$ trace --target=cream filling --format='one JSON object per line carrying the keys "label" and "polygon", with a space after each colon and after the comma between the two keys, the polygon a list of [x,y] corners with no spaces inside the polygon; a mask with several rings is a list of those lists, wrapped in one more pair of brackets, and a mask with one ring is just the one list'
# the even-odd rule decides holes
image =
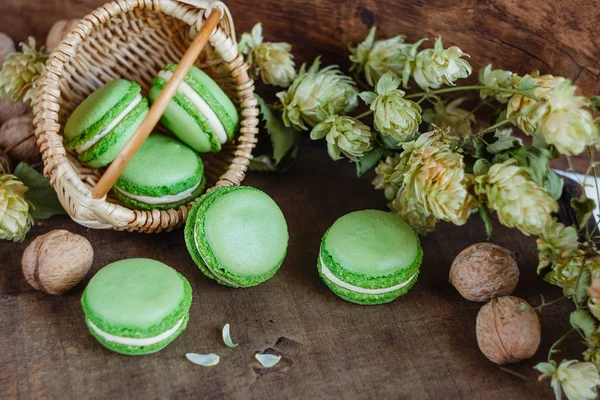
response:
{"label": "cream filling", "polygon": [[82,153],[90,148],[103,138],[121,122],[138,104],[142,101],[143,97],[140,93],[134,99],[132,103],[130,103],[126,109],[122,112],[103,130],[84,143],[80,146],[75,149],[77,153]]}
{"label": "cream filling", "polygon": [[133,338],[117,336],[107,333],[98,328],[93,322],[88,319],[87,322],[90,327],[101,337],[106,340],[114,343],[131,346],[149,346],[160,342],[166,339],[175,333],[183,323],[185,316],[178,321],[174,327],[156,336],[147,338]]}
{"label": "cream filling", "polygon": [[215,277],[224,282],[232,286],[233,287],[238,288],[242,287],[242,286],[226,278],[214,271],[204,257],[199,249],[200,249],[199,243],[197,235],[197,231],[194,226],[193,230],[194,232],[194,241],[196,248],[206,267]]}
{"label": "cream filling", "polygon": [[367,294],[371,294],[375,295],[388,293],[402,288],[408,285],[414,279],[418,272],[416,272],[406,281],[396,285],[388,288],[372,289],[364,288],[352,285],[337,278],[327,267],[323,261],[321,254],[319,260],[321,268],[321,271],[326,278],[336,285],[356,293]]}
{"label": "cream filling", "polygon": [[115,185],[115,189],[121,193],[129,198],[148,204],[165,204],[178,202],[192,196],[193,192],[198,188],[202,181],[200,181],[192,187],[184,191],[174,195],[167,195],[159,197],[131,194],[116,186]]}
{"label": "cream filling", "polygon": [[[189,85],[183,80],[177,90],[190,101],[200,112],[207,120],[210,126],[216,134],[221,144],[227,143],[228,138],[224,126],[216,114],[204,99]],[[174,74],[170,71],[163,70],[159,72],[158,76],[168,81],[172,76]]]}

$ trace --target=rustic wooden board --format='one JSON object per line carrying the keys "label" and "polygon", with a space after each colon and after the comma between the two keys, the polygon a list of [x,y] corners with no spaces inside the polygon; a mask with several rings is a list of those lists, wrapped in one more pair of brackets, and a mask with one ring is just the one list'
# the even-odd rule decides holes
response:
{"label": "rustic wooden board", "polygon": [[[569,301],[546,307],[541,316],[543,340],[539,354],[532,360],[508,367],[527,377],[525,381],[501,370],[478,351],[475,335],[475,319],[481,304],[464,301],[447,281],[449,267],[455,255],[466,246],[484,238],[482,223],[475,218],[461,229],[442,223],[437,232],[422,239],[425,255],[420,279],[410,293],[390,304],[370,307],[351,304],[336,297],[319,279],[316,266],[320,238],[333,221],[349,211],[370,208],[386,208],[382,194],[373,190],[368,177],[356,179],[353,165],[329,160],[322,145],[304,141],[299,161],[287,175],[250,173],[246,183],[267,191],[280,205],[288,221],[291,238],[287,260],[274,278],[258,287],[238,290],[223,287],[203,276],[188,256],[181,231],[165,234],[148,235],[84,229],[65,217],[53,219],[33,229],[24,244],[0,243],[0,398],[183,398],[187,397],[266,398],[438,398],[491,399],[551,398],[550,385],[537,383],[533,364],[544,359],[549,346],[568,328]],[[191,281],[194,297],[188,329],[173,343],[158,354],[129,358],[106,350],[88,334],[79,302],[85,284],[100,267],[127,257],[151,257],[176,268]],[[49,296],[30,288],[20,273],[20,254],[33,237],[59,227],[87,236],[95,249],[95,259],[90,276],[65,296]],[[541,293],[549,300],[560,296],[561,291],[537,278],[535,240],[496,225],[493,241],[517,253],[522,276],[515,294],[538,306]],[[219,353],[222,363],[211,369],[193,365],[184,358],[186,352]],[[274,370],[262,370],[252,356],[267,349],[285,357]],[[221,344],[220,329],[225,323],[231,323],[233,339],[241,345],[232,350]],[[575,338],[566,347],[582,350]]]}

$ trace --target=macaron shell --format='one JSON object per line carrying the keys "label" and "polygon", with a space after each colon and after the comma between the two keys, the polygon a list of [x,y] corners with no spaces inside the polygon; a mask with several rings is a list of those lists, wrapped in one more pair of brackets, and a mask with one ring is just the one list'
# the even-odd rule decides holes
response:
{"label": "macaron shell", "polygon": [[175,195],[196,185],[202,178],[204,170],[202,160],[193,150],[171,137],[163,135],[154,134],[149,136],[131,160],[117,181],[116,186],[129,193],[139,195],[158,197],[168,195]]}
{"label": "macaron shell", "polygon": [[185,278],[172,268],[156,260],[136,258],[117,261],[104,267],[91,279],[83,294],[82,301],[86,317],[102,330],[113,335],[136,338],[153,337],[173,327],[187,312],[191,303],[191,287]]}
{"label": "macaron shell", "polygon": [[187,326],[189,318],[189,314],[186,314],[182,323],[178,330],[166,339],[162,341],[149,346],[132,346],[120,344],[105,340],[104,338],[100,336],[92,329],[88,325],[88,329],[93,337],[95,337],[102,345],[111,350],[124,355],[145,355],[157,352],[161,350],[176,339],[185,329]]}
{"label": "macaron shell", "polygon": [[[190,101],[185,98],[181,93],[176,93],[161,118],[161,122],[174,134],[183,142],[199,153],[212,152],[217,152],[221,150],[221,145],[215,132],[213,132],[205,117],[198,112]],[[152,83],[152,87],[149,93],[150,100],[154,102],[158,97],[166,82],[163,78],[155,78]]]}
{"label": "macaron shell", "polygon": [[96,144],[86,151],[80,154],[78,158],[82,161],[95,168],[103,167],[111,163],[115,159],[131,138],[148,113],[149,109],[148,100],[144,98],[116,127]]}
{"label": "macaron shell", "polygon": [[202,176],[200,185],[195,189],[190,197],[175,203],[155,204],[151,204],[145,203],[127,196],[113,188],[112,192],[113,196],[120,200],[123,204],[132,209],[139,210],[145,210],[149,211],[154,209],[161,210],[165,210],[176,209],[189,203],[202,194],[206,187],[206,180],[204,176]]}
{"label": "macaron shell", "polygon": [[[239,122],[239,116],[235,105],[219,85],[208,75],[203,71],[196,67],[192,67],[185,80],[207,103],[220,119],[227,133],[229,139],[232,139],[237,129]],[[173,64],[166,64],[165,69],[169,71],[174,72],[177,66]]]}
{"label": "macaron shell", "polygon": [[417,256],[419,246],[417,234],[400,218],[394,214],[378,210],[364,210],[347,214],[336,220],[327,233],[324,239],[323,246],[336,263],[343,266],[347,270],[357,274],[371,276],[385,276],[396,272],[400,269],[410,267]]}
{"label": "macaron shell", "polygon": [[122,79],[118,79],[104,85],[95,91],[89,96],[73,111],[66,124],[64,130],[64,135],[67,142],[67,147],[72,148],[78,147],[99,132],[123,111],[127,108],[127,107],[141,91],[141,87],[136,83]]}

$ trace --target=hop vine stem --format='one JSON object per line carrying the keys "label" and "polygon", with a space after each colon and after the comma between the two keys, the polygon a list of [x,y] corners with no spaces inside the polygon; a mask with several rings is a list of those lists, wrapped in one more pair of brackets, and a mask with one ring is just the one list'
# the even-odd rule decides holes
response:
{"label": "hop vine stem", "polygon": [[473,91],[488,90],[496,92],[501,92],[521,95],[532,99],[536,101],[541,101],[541,99],[527,91],[522,91],[517,89],[499,88],[492,87],[480,85],[472,85],[470,86],[456,86],[448,88],[441,89],[410,94],[405,96],[407,99],[420,97],[423,96],[434,95],[453,92],[468,91]]}
{"label": "hop vine stem", "polygon": [[552,354],[555,352],[555,348],[561,344],[565,339],[575,331],[575,329],[572,329],[567,332],[554,343],[551,347],[548,353],[548,362],[552,362]]}

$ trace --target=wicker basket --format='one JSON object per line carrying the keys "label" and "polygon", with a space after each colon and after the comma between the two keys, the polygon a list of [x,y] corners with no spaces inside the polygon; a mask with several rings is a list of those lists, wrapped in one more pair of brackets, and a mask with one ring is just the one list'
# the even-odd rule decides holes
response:
{"label": "wicker basket", "polygon": [[[182,225],[193,202],[177,209],[144,211],[128,209],[109,196],[101,199],[92,198],[92,190],[102,176],[103,171],[81,164],[75,154],[64,148],[62,130],[67,119],[76,106],[92,92],[105,83],[120,77],[140,83],[146,96],[152,78],[168,63],[177,63],[190,45],[192,36],[196,34],[212,8],[219,7],[223,12],[222,18],[210,37],[196,64],[217,81],[238,107],[241,123],[240,133],[235,141],[224,146],[220,153],[203,155],[207,187],[239,185],[244,178],[256,140],[258,118],[253,81],[248,77],[246,64],[238,51],[233,25],[228,11],[222,3],[198,0],[175,1],[171,0],[119,0],[105,5],[84,18],[50,56],[46,69],[39,82],[39,88],[34,103],[34,109],[37,141],[44,159],[44,174],[49,178],[63,206],[75,222],[91,228],[148,232],[170,231]],[[188,1],[201,6],[189,5]]]}

